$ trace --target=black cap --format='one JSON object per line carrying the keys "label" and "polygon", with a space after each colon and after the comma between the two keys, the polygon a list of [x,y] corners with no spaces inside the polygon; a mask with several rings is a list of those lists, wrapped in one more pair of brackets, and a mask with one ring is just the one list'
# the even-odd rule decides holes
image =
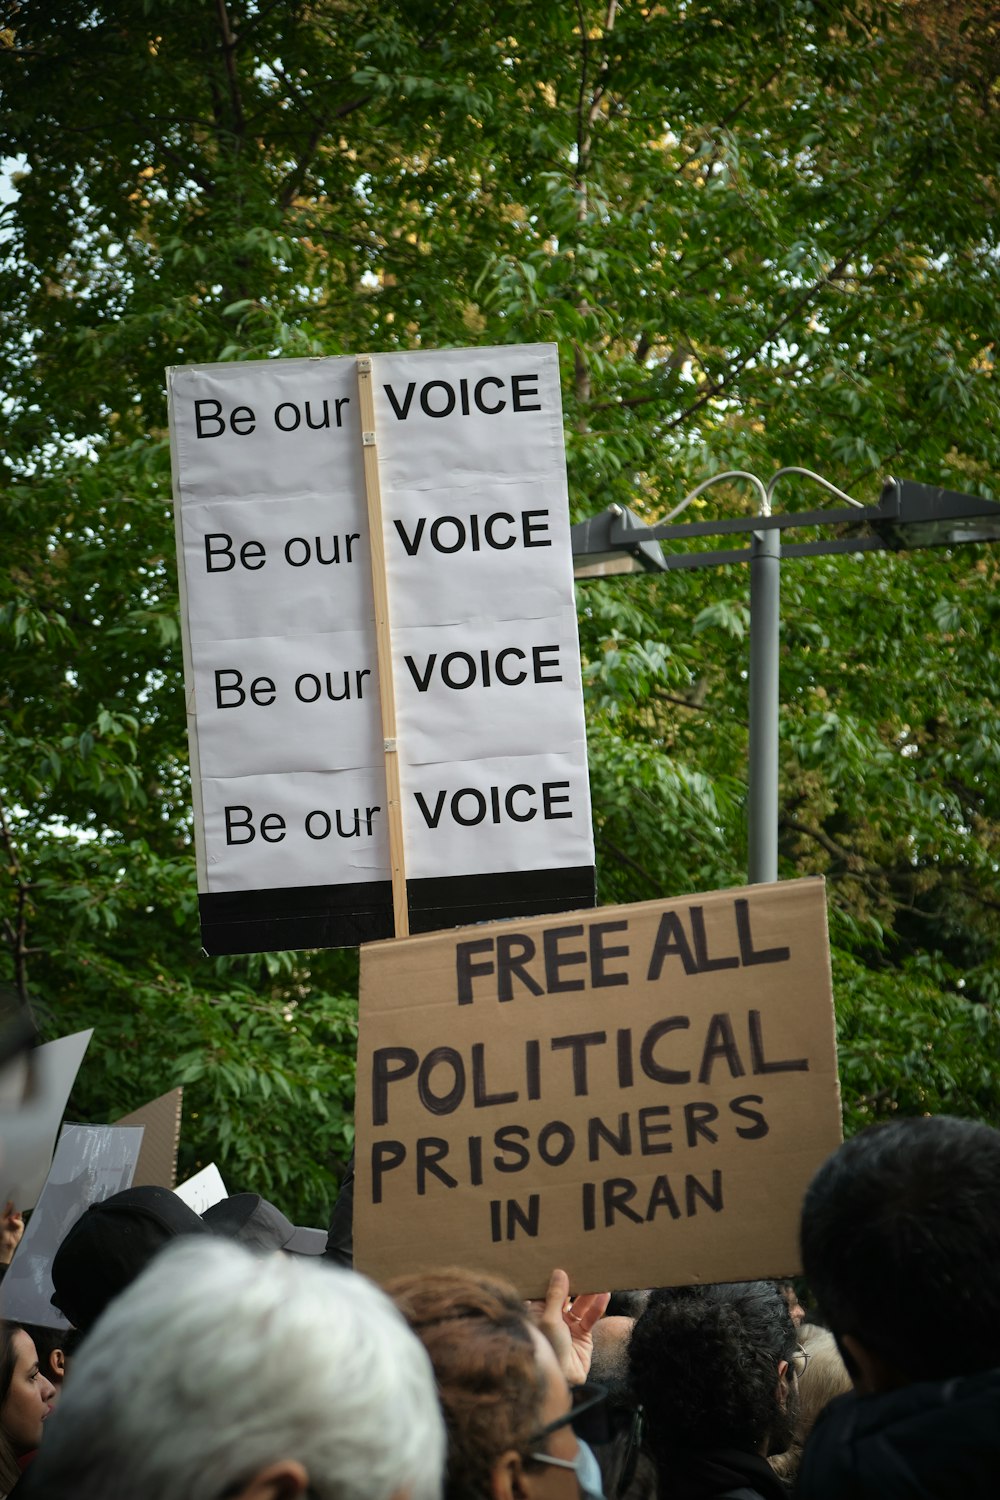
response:
{"label": "black cap", "polygon": [[296,1228],[274,1204],[254,1193],[242,1193],[230,1196],[211,1206],[202,1216],[203,1223],[215,1234],[235,1240],[251,1250],[268,1253],[281,1250],[300,1255],[323,1255],[326,1243],[326,1233],[320,1229]]}
{"label": "black cap", "polygon": [[54,1291],[50,1301],[77,1329],[88,1330],[113,1298],[131,1284],[157,1252],[172,1239],[188,1234],[203,1234],[208,1231],[199,1216],[174,1193],[162,1187],[144,1186],[125,1190],[87,1208],[65,1236],[53,1260],[51,1272]]}

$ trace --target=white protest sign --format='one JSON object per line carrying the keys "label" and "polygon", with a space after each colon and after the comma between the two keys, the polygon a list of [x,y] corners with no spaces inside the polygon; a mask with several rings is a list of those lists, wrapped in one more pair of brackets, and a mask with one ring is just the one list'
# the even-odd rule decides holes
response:
{"label": "white protest sign", "polygon": [[[555,911],[594,903],[593,850],[556,349],[538,345],[371,356],[374,429],[362,431],[357,361],[338,358],[181,367],[170,372],[171,419],[203,941],[210,952],[350,944],[393,934],[391,861],[405,868],[409,920],[414,931],[492,917]],[[387,743],[380,699],[365,452],[377,448],[396,716],[394,739]],[[389,812],[385,754],[398,757],[401,833]]]}
{"label": "white protest sign", "polygon": [[51,1304],[53,1289],[50,1267],[62,1240],[87,1208],[131,1187],[142,1143],[143,1127],[72,1125],[63,1128],[46,1181],[0,1290],[0,1311],[5,1319],[64,1329],[71,1325]]}
{"label": "white protest sign", "polygon": [[175,1194],[195,1212],[201,1215],[209,1208],[228,1197],[228,1192],[216,1163],[211,1163],[196,1174],[174,1188]]}
{"label": "white protest sign", "polygon": [[50,1169],[56,1137],[74,1081],[94,1031],[90,1029],[45,1043],[11,1061],[0,1073],[0,1203],[11,1200],[20,1211],[33,1209]]}

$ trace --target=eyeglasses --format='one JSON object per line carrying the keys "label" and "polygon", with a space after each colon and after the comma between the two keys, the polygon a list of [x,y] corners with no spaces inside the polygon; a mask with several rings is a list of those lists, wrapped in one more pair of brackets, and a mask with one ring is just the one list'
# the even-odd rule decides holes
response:
{"label": "eyeglasses", "polygon": [[809,1362],[811,1355],[800,1343],[795,1348],[789,1358],[789,1366],[797,1378],[801,1378]]}
{"label": "eyeglasses", "polygon": [[641,1405],[637,1405],[633,1412],[625,1450],[625,1454],[614,1493],[610,1500],[622,1500],[629,1489],[636,1474],[645,1428],[645,1420],[644,1411]]}
{"label": "eyeglasses", "polygon": [[[527,1441],[527,1448],[532,1449],[554,1432],[568,1425],[572,1426],[575,1435],[589,1443],[599,1443],[607,1440],[608,1434],[606,1413],[603,1407],[608,1394],[605,1387],[594,1383],[587,1383],[571,1388],[572,1407],[560,1417],[534,1433]],[[568,1460],[558,1460],[548,1455],[529,1452],[528,1457],[564,1467],[574,1467]]]}

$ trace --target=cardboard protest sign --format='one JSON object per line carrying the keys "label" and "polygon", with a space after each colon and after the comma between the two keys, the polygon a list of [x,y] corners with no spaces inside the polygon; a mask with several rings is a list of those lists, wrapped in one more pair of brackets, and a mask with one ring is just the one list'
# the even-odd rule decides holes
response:
{"label": "cardboard protest sign", "polygon": [[453,931],[362,948],[356,1120],[355,1257],[358,1268],[377,1278],[447,1262],[505,1273],[530,1297],[542,1294],[553,1266],[566,1268],[577,1291],[786,1275],[798,1267],[797,1226],[802,1193],[817,1166],[840,1142],[840,1108],[823,881],[800,881]]}
{"label": "cardboard protest sign", "polygon": [[[557,360],[554,345],[435,351],[365,357],[370,429],[362,429],[359,362],[349,357],[181,367],[170,372],[170,406],[203,944],[211,953],[344,945],[392,935],[391,842],[400,844],[411,930],[593,904],[594,865]],[[379,676],[378,648],[389,633],[387,616],[377,632],[374,577],[387,597],[391,639],[387,683]],[[376,452],[379,534],[372,546],[371,479],[364,455]],[[389,756],[401,790],[391,806],[386,771]],[[386,729],[386,704],[394,706],[391,739]]]}
{"label": "cardboard protest sign", "polygon": [[52,1305],[51,1263],[63,1239],[89,1205],[100,1202],[131,1186],[144,1132],[138,1127],[70,1125],[63,1128],[46,1181],[0,1289],[0,1314],[9,1321],[29,1322],[63,1330],[71,1325]]}
{"label": "cardboard protest sign", "polygon": [[142,1126],[144,1130],[141,1149],[132,1186],[158,1186],[173,1190],[176,1180],[176,1170],[181,1122],[183,1089],[180,1085],[116,1121],[118,1126]]}

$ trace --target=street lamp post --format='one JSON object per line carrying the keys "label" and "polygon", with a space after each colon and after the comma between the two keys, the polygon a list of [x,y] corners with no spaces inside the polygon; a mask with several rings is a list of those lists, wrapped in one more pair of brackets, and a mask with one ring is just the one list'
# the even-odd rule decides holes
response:
{"label": "street lamp post", "polygon": [[[648,525],[619,505],[571,528],[575,573],[578,579],[634,571],[653,572],[750,562],[750,593],[748,821],[748,878],[751,884],[777,880],[780,569],[781,558],[872,550],[894,551],[1000,540],[1000,503],[892,477],[885,482],[878,505],[865,506],[811,470],[793,467],[780,470],[766,484],[747,471],[727,471],[702,482],[659,523]],[[675,523],[675,518],[709,486],[738,479],[751,483],[758,495],[758,514],[715,521]],[[841,499],[847,508],[775,513],[770,503],[777,482],[790,473],[807,477]],[[703,536],[748,536],[749,544],[729,550],[663,552],[662,542],[686,543]],[[781,532],[810,528],[833,529],[839,534],[782,546]]]}
{"label": "street lamp post", "polygon": [[780,538],[777,530],[751,532],[750,555],[749,728],[748,763],[748,879],[751,884],[777,881],[778,782],[780,581]]}

